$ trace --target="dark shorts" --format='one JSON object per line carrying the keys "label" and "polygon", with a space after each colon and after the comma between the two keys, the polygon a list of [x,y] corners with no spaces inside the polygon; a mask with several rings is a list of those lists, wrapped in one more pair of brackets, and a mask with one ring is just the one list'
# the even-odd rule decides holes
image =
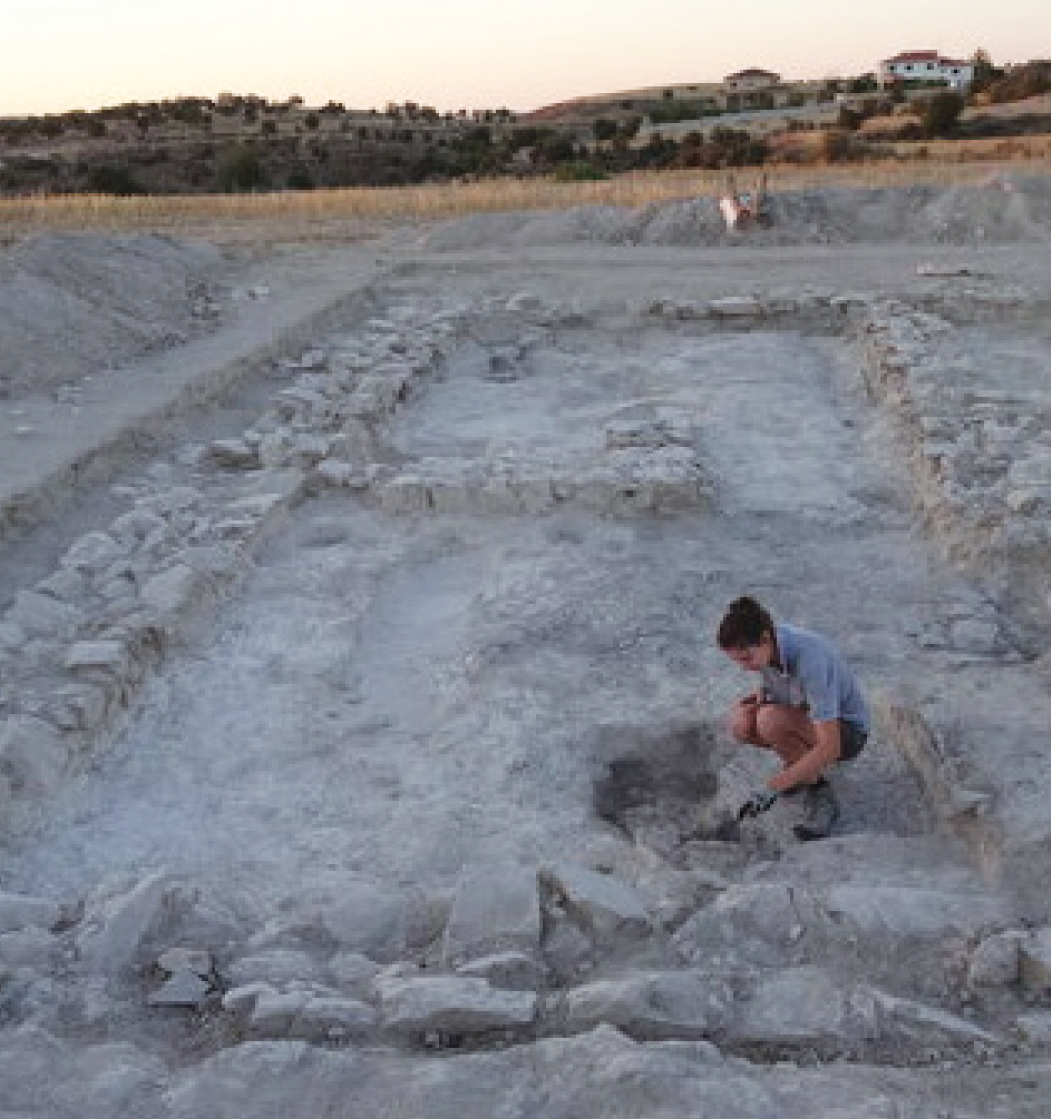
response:
{"label": "dark shorts", "polygon": [[847,761],[856,758],[861,752],[867,742],[868,736],[867,732],[863,730],[859,724],[847,719],[839,719],[840,731],[840,756],[839,761]]}

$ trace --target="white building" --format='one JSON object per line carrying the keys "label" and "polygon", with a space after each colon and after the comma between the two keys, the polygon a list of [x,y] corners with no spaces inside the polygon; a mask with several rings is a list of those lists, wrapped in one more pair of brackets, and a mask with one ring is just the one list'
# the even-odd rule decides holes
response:
{"label": "white building", "polygon": [[723,84],[726,89],[746,91],[768,89],[779,84],[781,80],[780,74],[757,68],[750,68],[724,77]]}
{"label": "white building", "polygon": [[942,57],[936,50],[907,51],[880,62],[878,69],[878,80],[881,87],[891,86],[896,83],[910,80],[931,81],[944,81],[953,89],[965,89],[972,83],[974,75],[974,66],[972,62],[954,60]]}

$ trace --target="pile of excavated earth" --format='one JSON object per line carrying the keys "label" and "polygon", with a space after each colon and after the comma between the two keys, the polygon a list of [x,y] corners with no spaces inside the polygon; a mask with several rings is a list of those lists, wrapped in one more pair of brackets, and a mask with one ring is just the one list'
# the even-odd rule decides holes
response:
{"label": "pile of excavated earth", "polygon": [[[998,174],[977,187],[774,195],[770,228],[726,232],[711,198],[637,211],[487,216],[384,232],[358,246],[292,245],[250,253],[158,237],[73,234],[24,238],[0,252],[0,1114],[13,1117],[464,1116],[773,1119],[1044,1119],[1051,1085],[1051,369],[1051,181]],[[766,816],[728,828],[737,804],[773,771],[773,759],[729,742],[723,714],[754,683],[714,648],[713,632],[729,600],[752,592],[777,616],[833,636],[862,680],[875,712],[875,735],[860,756],[830,773],[842,814],[830,838],[801,844],[793,834],[806,798],[782,798]]]}

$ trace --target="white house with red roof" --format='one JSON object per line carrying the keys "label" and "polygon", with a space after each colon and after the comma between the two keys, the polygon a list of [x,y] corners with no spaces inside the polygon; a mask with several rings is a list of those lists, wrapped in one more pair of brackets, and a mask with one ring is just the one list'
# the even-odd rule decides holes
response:
{"label": "white house with red roof", "polygon": [[779,74],[759,68],[750,68],[725,76],[723,80],[724,87],[731,90],[758,90],[771,88],[780,84],[782,78]]}
{"label": "white house with red roof", "polygon": [[881,88],[908,81],[943,81],[952,88],[963,89],[970,85],[974,76],[973,62],[948,59],[933,50],[919,50],[900,53],[892,58],[881,61],[878,68],[878,80]]}

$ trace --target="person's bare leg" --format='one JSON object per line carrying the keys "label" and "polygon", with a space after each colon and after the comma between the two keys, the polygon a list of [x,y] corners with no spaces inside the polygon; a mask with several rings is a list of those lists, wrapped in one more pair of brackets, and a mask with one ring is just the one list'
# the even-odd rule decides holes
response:
{"label": "person's bare leg", "polygon": [[737,701],[731,710],[727,722],[727,728],[731,736],[739,743],[768,748],[766,743],[761,740],[757,727],[758,704],[743,699]]}
{"label": "person's bare leg", "polygon": [[774,704],[764,704],[756,712],[756,730],[759,743],[775,751],[786,769],[796,763],[816,746],[816,736],[813,722],[802,709]]}

